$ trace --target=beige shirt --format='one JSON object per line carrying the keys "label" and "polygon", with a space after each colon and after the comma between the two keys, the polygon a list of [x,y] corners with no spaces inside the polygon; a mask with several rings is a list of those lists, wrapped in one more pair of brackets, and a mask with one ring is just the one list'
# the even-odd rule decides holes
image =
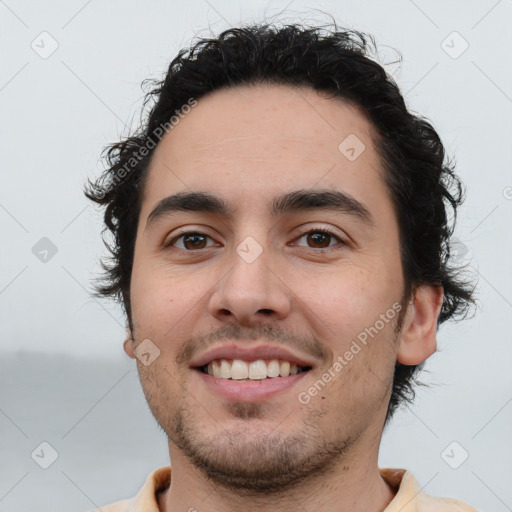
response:
{"label": "beige shirt", "polygon": [[[382,476],[390,485],[397,494],[383,512],[478,512],[477,510],[455,499],[435,497],[422,492],[412,473],[404,469],[380,468],[379,470]],[[134,498],[120,501],[97,509],[92,512],[159,512],[156,494],[170,485],[171,466],[164,466],[151,472],[142,487]]]}

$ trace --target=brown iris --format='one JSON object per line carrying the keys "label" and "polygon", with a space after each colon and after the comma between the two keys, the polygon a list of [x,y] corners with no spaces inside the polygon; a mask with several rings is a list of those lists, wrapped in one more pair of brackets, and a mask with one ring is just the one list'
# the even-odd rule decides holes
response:
{"label": "brown iris", "polygon": [[[188,249],[201,249],[205,247],[207,237],[204,235],[197,233],[191,233],[183,236],[183,242],[184,246]],[[192,247],[188,247],[186,243],[192,243]],[[202,240],[204,245],[200,245]]]}
{"label": "brown iris", "polygon": [[[319,244],[323,245],[319,248],[326,248],[329,246],[332,235],[326,233],[320,232],[311,232],[311,233],[307,235],[308,245],[311,240],[315,244]],[[327,244],[323,246],[324,242],[327,242]]]}

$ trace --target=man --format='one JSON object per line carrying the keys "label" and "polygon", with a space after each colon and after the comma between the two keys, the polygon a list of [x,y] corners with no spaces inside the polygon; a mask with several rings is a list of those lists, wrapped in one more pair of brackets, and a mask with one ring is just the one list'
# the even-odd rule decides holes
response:
{"label": "man", "polygon": [[259,510],[271,511],[432,512],[476,510],[457,500],[426,495],[408,470],[377,467],[381,434],[399,403],[413,398],[412,378],[436,349],[436,331],[441,322],[465,314],[473,301],[471,285],[461,282],[450,262],[448,208],[455,210],[462,202],[461,183],[445,160],[444,147],[429,122],[408,112],[398,88],[379,65],[368,58],[369,45],[365,36],[356,32],[310,27],[256,25],[224,32],[217,38],[201,41],[172,61],[167,75],[147,96],[157,99],[139,132],[109,148],[107,172],[95,183],[90,183],[86,195],[105,208],[105,222],[115,238],[106,282],[97,289],[122,301],[128,317],[129,334],[123,348],[136,361],[141,383],[151,411],[168,438],[171,465],[152,472],[136,497],[102,508],[103,512],[149,512]]}

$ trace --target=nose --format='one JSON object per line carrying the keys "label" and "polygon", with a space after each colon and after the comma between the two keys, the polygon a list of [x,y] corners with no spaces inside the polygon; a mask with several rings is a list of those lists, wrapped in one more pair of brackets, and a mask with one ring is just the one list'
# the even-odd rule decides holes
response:
{"label": "nose", "polygon": [[292,292],[277,268],[271,267],[268,256],[264,250],[254,261],[247,261],[235,251],[227,263],[228,269],[223,269],[224,276],[217,284],[210,298],[209,305],[210,313],[216,318],[222,321],[230,320],[244,326],[252,326],[271,320],[282,320],[290,314]]}

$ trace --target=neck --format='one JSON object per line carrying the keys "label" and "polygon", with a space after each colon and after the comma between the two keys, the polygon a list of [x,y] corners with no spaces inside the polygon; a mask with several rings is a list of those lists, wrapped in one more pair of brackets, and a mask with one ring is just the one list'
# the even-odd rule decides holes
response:
{"label": "neck", "polygon": [[392,500],[395,493],[380,474],[377,461],[378,445],[375,453],[369,453],[366,445],[366,452],[355,446],[329,473],[318,476],[313,475],[295,488],[279,494],[264,495],[247,493],[243,495],[231,492],[217,485],[214,479],[207,478],[198,468],[193,466],[176,447],[170,444],[172,467],[171,486],[159,495],[159,512],[168,512],[204,510],[211,512],[233,512],[242,509],[248,512],[274,511],[285,512],[296,512],[298,508],[320,512],[336,510],[340,512],[382,512]]}

